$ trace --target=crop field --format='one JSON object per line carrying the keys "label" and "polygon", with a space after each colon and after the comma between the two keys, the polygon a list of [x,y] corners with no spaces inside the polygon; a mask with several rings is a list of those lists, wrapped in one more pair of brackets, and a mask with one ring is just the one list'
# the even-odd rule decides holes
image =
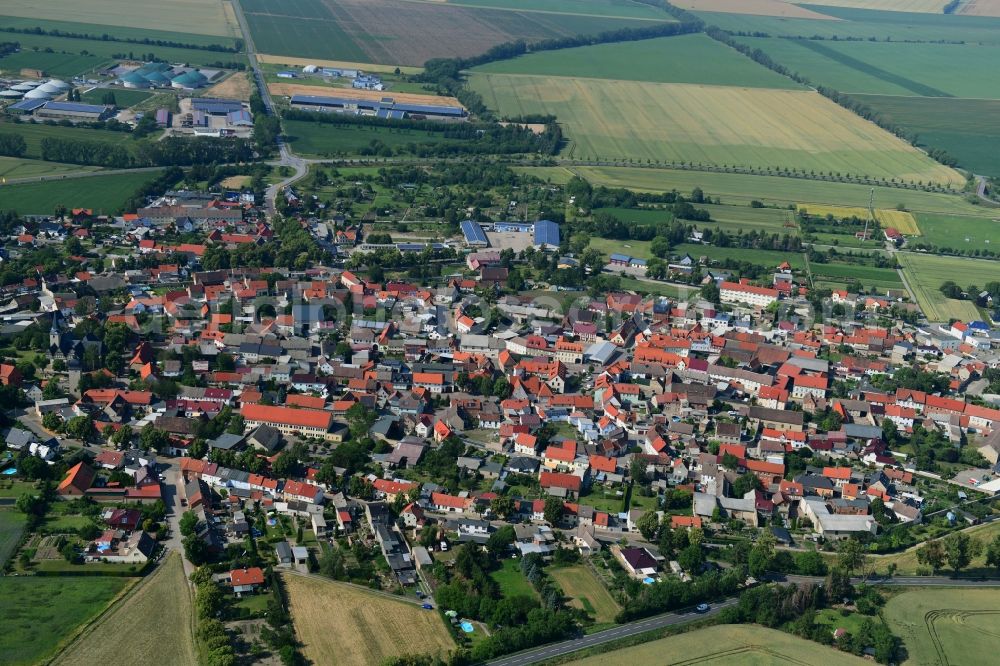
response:
{"label": "crop field", "polygon": [[475,68],[474,72],[594,78],[669,83],[695,83],[770,88],[803,89],[798,84],[761,66],[725,45],[702,34],[692,34],[637,41],[604,44],[528,54],[514,59],[494,62]]}
{"label": "crop field", "polygon": [[845,93],[855,93],[936,97],[1000,98],[1000,82],[990,75],[993,63],[1000,59],[1000,47],[992,45],[866,42],[838,42],[827,40],[764,38],[738,38],[741,42],[764,51],[777,61],[807,77],[815,84],[827,85]]}
{"label": "crop field", "polygon": [[992,589],[932,589],[911,590],[893,597],[885,605],[884,616],[893,633],[902,638],[908,658],[902,663],[914,666],[939,666],[993,663],[1000,634],[1000,591]]}
{"label": "crop field", "polygon": [[22,68],[35,68],[44,70],[48,75],[69,78],[94,69],[109,62],[107,58],[75,53],[50,53],[23,50],[0,58],[0,71],[8,75],[17,75]]}
{"label": "crop field", "polygon": [[403,0],[333,0],[311,1],[243,0],[242,5],[257,48],[263,53],[383,64],[421,66],[430,58],[479,55],[493,45],[518,39],[533,41],[577,34],[591,34],[628,27],[651,25],[649,20],[606,18],[602,17],[469,7],[438,2],[410,2]]}
{"label": "crop field", "polygon": [[409,144],[426,145],[448,143],[463,143],[461,139],[447,138],[438,133],[414,130],[361,126],[342,126],[302,121],[284,120],[283,125],[288,141],[297,153],[307,156],[330,157],[342,154],[356,154],[362,149],[370,146],[374,140],[391,148],[395,148]]}
{"label": "crop field", "polygon": [[968,301],[948,299],[940,291],[941,284],[949,280],[953,281],[964,289],[970,285],[980,286],[1000,273],[1000,262],[985,260],[912,253],[899,253],[898,257],[906,279],[914,293],[920,306],[928,320],[934,322],[947,322],[951,317],[965,321],[979,319],[979,313],[974,304]]}
{"label": "crop field", "polygon": [[714,666],[765,666],[781,664],[823,664],[827,666],[859,666],[872,663],[847,653],[776,630],[754,625],[718,625],[696,630],[603,654],[599,654],[570,662],[571,666],[605,666],[609,664],[648,664],[693,666],[697,664],[710,664]]}
{"label": "crop field", "polygon": [[0,569],[4,566],[13,553],[22,535],[26,521],[26,516],[12,507],[0,508]]}
{"label": "crop field", "polygon": [[[68,208],[81,207],[92,208],[96,214],[108,214],[118,211],[125,202],[142,185],[158,176],[157,170],[131,173],[90,176],[70,179],[8,185],[0,185],[0,209],[14,210],[21,214],[51,214],[56,206],[63,205]],[[82,171],[87,171],[82,167],[76,167]]]}
{"label": "crop field", "polygon": [[572,598],[571,605],[582,609],[592,616],[596,623],[612,623],[620,608],[605,586],[585,564],[570,567],[550,568],[549,572],[551,576],[560,587],[565,595]]}
{"label": "crop field", "polygon": [[[113,90],[116,106],[120,108],[127,108],[133,106],[150,98],[154,94],[146,91],[119,88]],[[95,104],[103,104],[103,98],[110,90],[99,88],[93,88],[85,92],[81,92],[81,102]]]}
{"label": "crop field", "polygon": [[[938,247],[964,251],[985,250],[1000,251],[1000,211],[994,211],[994,217],[973,217],[927,213],[918,214],[917,221],[923,233],[921,240]],[[990,214],[990,209],[985,209],[981,212],[986,215]]]}
{"label": "crop field", "polygon": [[822,13],[782,0],[675,0],[674,4],[679,7],[698,12],[714,12],[741,15],[751,15],[773,17],[825,20],[834,20]]}
{"label": "crop field", "polygon": [[[882,228],[892,227],[905,235],[920,235],[921,232],[913,215],[907,211],[901,211],[893,209],[875,209],[875,219]],[[837,219],[853,217],[861,219],[867,219],[869,214],[867,207],[836,206],[809,204],[802,204],[797,207],[812,215],[823,217],[830,215]]]}
{"label": "crop field", "polygon": [[[672,20],[672,16],[657,8],[629,0],[445,0],[452,5],[512,10],[519,11],[532,11],[574,15],[661,20]],[[427,0],[431,2],[439,2],[442,0]]]}
{"label": "crop field", "polygon": [[[552,114],[560,118],[568,137],[566,157],[583,160],[620,159],[651,160],[761,169],[775,167],[940,183],[957,186],[965,183],[960,174],[931,160],[917,149],[814,92],[675,84],[652,84],[624,81],[475,73],[470,78],[471,87],[482,95],[486,104],[503,115]],[[631,100],[623,110],[622,101]]]}
{"label": "crop field", "polygon": [[25,157],[41,159],[41,142],[43,138],[76,139],[89,141],[118,143],[124,141],[132,141],[127,133],[118,132],[107,130],[98,130],[80,127],[70,127],[23,122],[19,123],[0,122],[0,134],[19,134],[24,138],[27,145],[27,151]]}
{"label": "crop field", "polygon": [[965,0],[958,8],[957,13],[964,15],[977,16],[1000,17],[1000,2],[997,0]]}
{"label": "crop field", "polygon": [[167,2],[136,2],[132,0],[49,0],[42,4],[29,0],[4,0],[2,11],[4,15],[31,19],[55,17],[62,21],[101,25],[128,27],[140,25],[156,26],[160,30],[194,34],[228,36],[236,34],[235,26],[230,23],[230,19],[221,0],[171,0]]}
{"label": "crop field", "polygon": [[896,270],[889,268],[883,268],[868,266],[848,264],[825,264],[810,262],[810,271],[815,279],[827,281],[846,283],[856,280],[867,288],[882,289],[890,288],[895,289],[903,288],[902,282]]}
{"label": "crop field", "polygon": [[[698,227],[714,227],[733,232],[740,230],[758,230],[770,233],[798,235],[799,231],[792,211],[785,209],[761,208],[752,208],[748,206],[734,206],[707,204],[698,204],[697,208],[708,210],[712,218],[710,222],[698,222]],[[592,211],[611,214],[624,221],[641,225],[655,225],[667,223],[672,217],[668,213],[654,209],[605,208]]]}
{"label": "crop field", "polygon": [[[190,588],[185,578],[181,557],[175,554],[168,557],[155,572],[118,605],[87,630],[54,661],[61,666],[83,666],[120,661],[133,664],[154,663],[166,666],[183,666],[197,662],[192,625],[193,607]],[[122,641],[121,636],[140,636],[155,625],[158,637],[155,641]],[[164,650],[166,644],[170,649]]]}
{"label": "crop field", "polygon": [[[724,204],[748,204],[755,199],[769,204],[782,205],[800,202],[860,206],[867,206],[872,188],[864,185],[770,176],[747,175],[674,169],[623,167],[595,167],[575,166],[570,168],[560,167],[521,168],[524,173],[536,173],[542,178],[552,178],[553,182],[566,181],[570,175],[578,175],[594,185],[629,188],[637,191],[664,192],[675,189],[681,192],[689,192],[696,187],[702,188],[706,196],[719,197]],[[982,215],[982,208],[967,202],[958,195],[898,189],[889,187],[874,187],[876,206],[902,206],[911,211],[918,211]]]}
{"label": "crop field", "polygon": [[29,159],[0,156],[0,178],[3,182],[0,182],[0,202],[5,201],[5,191],[11,187],[22,187],[22,185],[9,185],[5,184],[6,179],[29,178],[65,173],[98,171],[99,167],[83,166]]}
{"label": "crop field", "polygon": [[0,577],[0,608],[4,609],[3,625],[5,630],[0,633],[0,652],[3,656],[3,663],[12,666],[35,664],[42,662],[55,651],[74,629],[99,614],[112,599],[129,584],[129,579],[120,577],[6,577]]}
{"label": "crop field", "polygon": [[851,95],[856,99],[878,112],[886,119],[918,135],[921,145],[943,150],[958,160],[959,165],[976,173],[992,176],[1000,176],[1000,165],[995,156],[1000,153],[1000,100],[908,97],[903,96]]}
{"label": "crop field", "polygon": [[328,663],[331,655],[336,655],[341,663],[375,666],[392,657],[407,654],[427,654],[444,657],[456,647],[438,611],[426,611],[416,605],[368,592],[356,587],[332,581],[289,575],[283,578],[289,601],[289,608],[297,637],[302,642],[302,654],[315,664]]}
{"label": "crop field", "polygon": [[948,3],[948,0],[812,0],[807,4],[826,6],[910,13],[919,13],[942,14],[944,6]]}

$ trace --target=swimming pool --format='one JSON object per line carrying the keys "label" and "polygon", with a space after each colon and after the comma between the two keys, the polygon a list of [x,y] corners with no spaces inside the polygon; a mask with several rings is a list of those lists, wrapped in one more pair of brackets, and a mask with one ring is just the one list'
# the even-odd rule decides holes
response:
{"label": "swimming pool", "polygon": [[473,633],[475,627],[469,622],[461,622],[460,625],[464,633]]}
{"label": "swimming pool", "polygon": [[8,468],[2,472],[3,475],[10,476],[17,474],[17,470],[14,468]]}

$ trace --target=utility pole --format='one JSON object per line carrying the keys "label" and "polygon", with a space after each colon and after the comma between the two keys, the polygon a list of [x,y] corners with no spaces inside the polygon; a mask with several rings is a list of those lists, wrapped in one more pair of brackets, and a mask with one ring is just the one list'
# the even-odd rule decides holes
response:
{"label": "utility pole", "polygon": [[875,190],[873,186],[870,191],[870,197],[868,209],[869,216],[866,222],[862,244],[867,240],[867,236],[869,227],[869,223],[874,220],[874,198]]}

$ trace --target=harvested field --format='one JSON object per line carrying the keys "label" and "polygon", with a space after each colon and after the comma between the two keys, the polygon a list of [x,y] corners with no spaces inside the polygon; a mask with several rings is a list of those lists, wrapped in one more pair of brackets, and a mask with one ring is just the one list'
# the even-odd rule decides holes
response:
{"label": "harvested field", "polygon": [[[322,67],[358,69],[368,72],[394,73],[396,67],[391,65],[343,61],[339,60],[330,60],[303,58],[282,55],[264,54],[257,54],[258,60],[262,63],[275,64],[301,67],[309,65],[314,65]],[[402,74],[417,74],[423,71],[421,67],[403,67],[398,68]]]}
{"label": "harvested field", "polygon": [[240,188],[246,185],[250,182],[251,178],[252,177],[243,175],[244,176],[231,176],[222,180],[219,184],[223,187],[230,188]]}
{"label": "harvested field", "polygon": [[204,96],[209,97],[217,97],[238,99],[244,101],[249,100],[252,92],[252,86],[246,73],[241,72],[237,72],[221,82],[205,90]]}
{"label": "harvested field", "polygon": [[[921,235],[920,230],[915,219],[911,213],[892,209],[875,209],[875,219],[882,228],[892,227],[905,235]],[[800,204],[798,208],[812,215],[823,217],[830,215],[838,219],[853,217],[861,219],[867,219],[869,214],[867,207],[831,206],[832,205]]]}
{"label": "harvested field", "polygon": [[435,2],[409,2],[405,0],[339,0],[279,2],[275,0],[245,0],[242,4],[257,48],[264,53],[421,67],[430,58],[478,55],[496,44],[523,39],[530,42],[549,38],[583,34],[595,34],[603,31],[655,24],[647,19],[624,19],[461,6]]}
{"label": "harvested field", "polygon": [[668,664],[690,666],[701,664],[747,666],[823,664],[827,666],[860,666],[871,662],[844,652],[776,630],[754,625],[720,625],[703,629],[569,662],[573,666],[605,666],[609,664],[657,664],[663,666]]}
{"label": "harvested field", "polygon": [[951,280],[964,289],[970,285],[981,285],[1000,272],[1000,262],[986,260],[900,252],[897,256],[903,268],[903,273],[917,299],[918,303],[928,320],[932,322],[946,322],[951,318],[967,321],[979,319],[981,315],[971,301],[948,299],[941,293],[940,288],[945,281]]}
{"label": "harvested field", "polygon": [[656,20],[670,20],[671,16],[656,7],[628,0],[413,0],[418,1],[440,2],[445,1],[451,5],[561,14],[595,16],[613,18],[630,18]]}
{"label": "harvested field", "polygon": [[956,12],[958,14],[974,16],[996,17],[1000,17],[1000,0],[967,0],[961,4]]}
{"label": "harvested field", "polygon": [[[190,588],[185,578],[181,557],[174,553],[163,562],[158,570],[140,584],[131,594],[80,636],[53,662],[62,666],[84,666],[105,663],[157,664],[163,666],[184,666],[198,662],[195,652],[193,629],[193,607]],[[121,641],[121,636],[139,636],[155,625],[157,639]]]}
{"label": "harvested field", "polygon": [[832,20],[836,19],[800,6],[779,0],[676,0],[673,4],[684,9],[705,12],[727,13],[805,19]]}
{"label": "harvested field", "polygon": [[462,107],[461,103],[453,97],[410,93],[377,91],[373,91],[349,88],[337,89],[332,89],[328,87],[283,83],[270,83],[267,88],[274,95],[288,96],[295,95],[306,95],[333,96],[353,99],[370,100],[379,100],[388,96],[393,98],[397,102],[455,107]]}
{"label": "harvested field", "polygon": [[438,611],[425,611],[416,605],[345,584],[313,577],[287,575],[283,578],[289,601],[290,611],[297,636],[301,642],[303,655],[315,664],[329,663],[331,655],[337,655],[339,663],[374,666],[389,658],[406,654],[427,654],[444,657],[456,647]]}
{"label": "harvested field", "polygon": [[61,20],[91,24],[129,27],[138,26],[148,26],[160,30],[198,34],[228,36],[237,34],[234,24],[229,22],[221,0],[171,0],[167,2],[136,2],[132,0],[49,0],[43,4],[30,0],[4,0],[2,10],[3,15],[41,19],[56,17]]}
{"label": "harvested field", "polygon": [[581,160],[634,160],[761,169],[780,167],[808,172],[831,173],[940,183],[958,187],[966,182],[961,174],[934,161],[905,142],[814,92],[679,84],[654,84],[613,80],[473,73],[469,82],[489,106],[503,115],[552,114],[561,120],[568,140],[563,156]]}
{"label": "harvested field", "polygon": [[550,568],[549,573],[562,590],[565,595],[572,598],[570,605],[584,610],[598,623],[614,622],[615,617],[619,611],[620,607],[604,585],[586,565],[579,565],[570,567]]}
{"label": "harvested field", "polygon": [[907,659],[903,664],[937,666],[992,663],[1000,633],[1000,591],[988,589],[964,589],[923,589],[906,592],[890,599],[885,607],[884,616],[893,633],[901,637],[906,648]]}
{"label": "harvested field", "polygon": [[914,13],[942,14],[945,6],[950,0],[810,0],[810,4],[816,5],[871,10]]}

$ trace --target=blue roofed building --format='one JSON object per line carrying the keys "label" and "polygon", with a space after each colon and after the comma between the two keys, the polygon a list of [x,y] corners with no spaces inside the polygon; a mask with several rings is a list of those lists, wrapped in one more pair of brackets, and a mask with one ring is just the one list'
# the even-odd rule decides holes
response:
{"label": "blue roofed building", "polygon": [[40,118],[57,119],[62,119],[74,121],[100,121],[110,114],[111,108],[107,106],[68,102],[48,101],[40,108],[35,111],[35,116]]}
{"label": "blue roofed building", "polygon": [[330,96],[292,95],[290,102],[292,107],[308,111],[331,112],[371,116],[389,119],[409,118],[414,119],[449,120],[464,121],[468,115],[463,107],[444,105],[417,104],[398,102],[391,97],[384,97],[378,100]]}
{"label": "blue roofed building", "polygon": [[534,246],[539,249],[544,250],[555,250],[559,248],[560,242],[560,232],[559,225],[554,222],[547,220],[540,220],[534,223]]}
{"label": "blue roofed building", "polygon": [[481,225],[472,220],[466,220],[461,223],[461,229],[465,239],[466,244],[471,247],[487,247],[489,242]]}
{"label": "blue roofed building", "polygon": [[243,104],[238,100],[215,98],[192,98],[191,102],[191,106],[193,110],[212,115],[227,115],[233,112],[239,111],[243,108]]}

